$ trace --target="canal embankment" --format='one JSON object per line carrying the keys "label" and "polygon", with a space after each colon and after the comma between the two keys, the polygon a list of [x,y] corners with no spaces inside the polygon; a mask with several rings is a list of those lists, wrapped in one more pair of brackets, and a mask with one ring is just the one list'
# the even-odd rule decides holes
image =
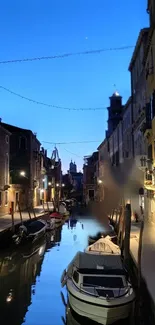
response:
{"label": "canal embankment", "polygon": [[[12,239],[12,236],[14,232],[16,232],[21,224],[28,224],[33,219],[37,219],[46,217],[48,214],[47,210],[42,206],[37,206],[37,207],[33,209],[29,209],[25,211],[16,212],[15,211],[13,215],[11,214],[7,214],[3,216],[0,216],[0,248],[8,247],[9,246]],[[50,207],[51,206],[47,207],[50,208]]]}
{"label": "canal embankment", "polygon": [[[147,319],[148,324],[155,325],[155,283],[154,279],[155,271],[155,226],[153,223],[145,222],[145,218],[137,222],[131,218],[129,233],[129,243],[127,244],[129,248],[129,266],[130,270],[137,294],[136,318],[140,319],[140,324],[145,324]],[[124,251],[125,242],[124,244],[125,236],[125,209],[123,210],[122,208],[112,212],[110,216],[110,220],[114,227],[118,235],[118,240]]]}

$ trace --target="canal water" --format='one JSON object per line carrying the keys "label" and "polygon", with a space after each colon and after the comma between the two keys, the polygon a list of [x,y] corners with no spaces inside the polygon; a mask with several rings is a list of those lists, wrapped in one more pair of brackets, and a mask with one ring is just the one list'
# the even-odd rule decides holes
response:
{"label": "canal water", "polygon": [[[67,299],[66,288],[61,289],[60,277],[63,271],[77,252],[84,249],[88,244],[88,235],[94,235],[101,230],[101,226],[94,220],[78,218],[73,217],[60,228],[53,232],[47,233],[46,238],[37,243],[33,246],[27,246],[14,251],[4,251],[0,253],[0,324],[10,325],[19,325],[23,324],[28,325],[81,325],[86,324],[86,320],[76,319],[76,315],[72,314],[69,321],[66,323],[65,311],[65,307],[62,300],[61,293],[62,290],[66,301]],[[127,324],[120,321],[118,325]],[[91,325],[90,320],[87,324]]]}

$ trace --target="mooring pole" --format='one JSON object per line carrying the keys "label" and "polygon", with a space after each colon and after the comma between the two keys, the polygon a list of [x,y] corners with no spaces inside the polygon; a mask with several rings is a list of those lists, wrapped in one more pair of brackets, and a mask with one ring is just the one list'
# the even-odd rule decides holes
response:
{"label": "mooring pole", "polygon": [[16,231],[15,230],[14,219],[14,203],[12,200],[11,205],[11,211],[12,225],[12,232]]}
{"label": "mooring pole", "polygon": [[124,217],[125,223],[125,230],[124,247],[124,257],[126,262],[128,262],[130,257],[130,239],[131,223],[131,206],[130,204],[126,204],[125,211],[125,219]]}

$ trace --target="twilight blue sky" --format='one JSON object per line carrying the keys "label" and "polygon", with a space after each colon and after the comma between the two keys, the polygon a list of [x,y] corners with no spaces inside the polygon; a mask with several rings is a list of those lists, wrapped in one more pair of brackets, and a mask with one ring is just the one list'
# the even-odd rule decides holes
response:
{"label": "twilight blue sky", "polygon": [[[98,0],[23,0],[5,0],[0,3],[0,61],[20,58],[44,56],[114,47],[134,45],[140,29],[148,26],[148,16],[146,12],[147,0]],[[113,85],[116,84],[117,89],[123,97],[124,103],[130,94],[130,76],[128,72],[128,66],[133,50],[129,49],[122,51],[112,51],[94,55],[74,56],[61,59],[0,65],[1,85],[13,91],[36,100],[56,105],[69,107],[84,108],[107,107],[109,103],[109,97],[115,90]],[[106,128],[107,114],[106,110],[79,112],[58,110],[33,104],[0,90],[0,114],[2,121],[35,131],[40,141],[62,142],[90,140],[103,140]],[[83,162],[82,156],[92,153],[97,147],[99,143],[90,143],[88,144],[67,144],[58,146],[59,152],[62,159],[64,171],[68,168],[68,164],[71,158],[76,161],[81,170]],[[50,154],[53,149],[53,145],[43,144]],[[78,157],[68,152],[75,153]]]}

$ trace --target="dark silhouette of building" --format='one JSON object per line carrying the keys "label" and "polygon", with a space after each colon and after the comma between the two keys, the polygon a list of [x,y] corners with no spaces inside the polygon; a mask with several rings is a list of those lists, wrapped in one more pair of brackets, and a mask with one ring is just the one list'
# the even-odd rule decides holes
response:
{"label": "dark silhouette of building", "polygon": [[74,164],[71,159],[71,161],[69,167],[69,172],[71,173],[75,172],[73,173],[77,173],[77,167],[74,161]]}
{"label": "dark silhouette of building", "polygon": [[120,121],[122,117],[123,108],[122,101],[122,97],[118,94],[120,93],[116,92],[110,97],[110,106],[106,109],[108,109],[108,130],[106,132],[106,138],[109,138],[117,126]]}

